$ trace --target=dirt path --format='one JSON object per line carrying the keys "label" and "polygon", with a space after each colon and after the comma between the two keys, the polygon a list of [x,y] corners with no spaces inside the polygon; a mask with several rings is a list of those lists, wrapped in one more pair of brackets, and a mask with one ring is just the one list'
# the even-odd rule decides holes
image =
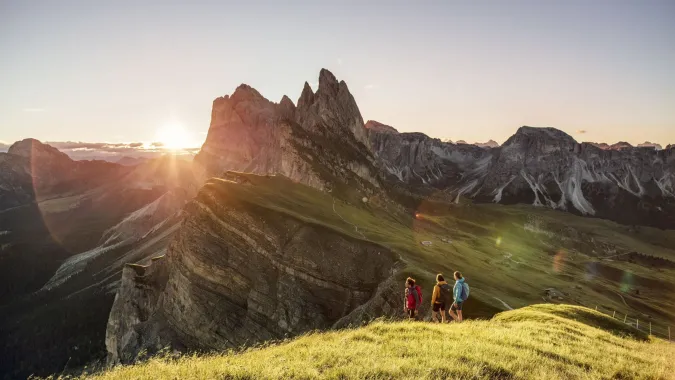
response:
{"label": "dirt path", "polygon": [[630,307],[626,302],[625,299],[620,293],[616,292],[615,292],[622,300],[625,306]]}
{"label": "dirt path", "polygon": [[364,239],[366,239],[365,235],[360,231],[359,230],[358,226],[350,222],[345,219],[336,211],[335,206],[335,198],[333,198],[333,210],[336,215],[339,215],[337,216],[346,223],[354,227],[356,232]]}
{"label": "dirt path", "polygon": [[523,264],[522,262],[512,259],[512,253],[507,252],[504,257],[505,257],[505,259],[509,260],[517,264]]}
{"label": "dirt path", "polygon": [[513,310],[513,308],[502,300],[496,297],[493,297],[493,298],[501,303],[502,303],[503,306],[508,310]]}

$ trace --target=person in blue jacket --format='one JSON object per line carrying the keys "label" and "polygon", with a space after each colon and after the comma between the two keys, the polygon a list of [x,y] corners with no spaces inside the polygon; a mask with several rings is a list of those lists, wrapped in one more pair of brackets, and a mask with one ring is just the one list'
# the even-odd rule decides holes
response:
{"label": "person in blue jacket", "polygon": [[468,286],[465,282],[465,280],[462,275],[459,271],[455,271],[454,274],[455,284],[453,288],[453,295],[454,301],[449,311],[450,316],[456,321],[461,322],[463,319],[462,310],[464,301],[468,298]]}

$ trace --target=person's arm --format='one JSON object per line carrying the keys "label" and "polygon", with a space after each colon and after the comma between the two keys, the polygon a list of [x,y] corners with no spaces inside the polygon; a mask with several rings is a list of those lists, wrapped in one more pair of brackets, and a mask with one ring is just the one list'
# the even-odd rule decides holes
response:
{"label": "person's arm", "polygon": [[404,292],[404,312],[407,311],[407,299],[408,291],[409,291],[407,287]]}
{"label": "person's arm", "polygon": [[454,298],[453,302],[456,306],[457,303],[458,298],[459,300],[461,290],[459,284],[459,282],[456,282],[453,289],[453,298]]}
{"label": "person's arm", "polygon": [[432,299],[431,297],[431,302],[432,308],[434,304],[435,304],[436,300],[439,295],[439,293],[440,289],[439,289],[438,285],[435,285],[433,290]]}

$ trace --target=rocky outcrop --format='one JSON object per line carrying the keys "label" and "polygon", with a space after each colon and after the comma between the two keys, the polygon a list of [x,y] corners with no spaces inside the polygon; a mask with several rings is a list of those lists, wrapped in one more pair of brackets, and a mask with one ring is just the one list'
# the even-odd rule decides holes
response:
{"label": "rocky outcrop", "polygon": [[[155,351],[166,346],[199,350],[224,349],[297,334],[314,329],[329,328],[361,306],[371,302],[381,283],[392,275],[396,259],[395,255],[381,246],[348,236],[323,226],[298,219],[277,208],[267,206],[255,195],[255,185],[246,180],[212,180],[202,188],[197,197],[187,206],[183,223],[165,258],[159,259],[144,269],[134,266],[124,270],[122,283],[110,316],[106,341],[110,363],[129,362],[142,350]],[[387,301],[374,301],[380,308]]]}
{"label": "rocky outcrop", "polygon": [[365,127],[372,135],[373,132],[392,133],[399,133],[396,129],[392,127],[373,120],[370,120],[366,122]]}
{"label": "rocky outcrop", "polygon": [[296,108],[288,97],[284,96],[279,104],[267,100],[254,89],[246,85],[239,86],[232,95],[216,99],[213,104],[211,123],[206,140],[200,152],[195,158],[202,179],[221,175],[226,171],[231,170],[261,174],[279,174],[318,189],[333,189],[341,184],[350,183],[353,187],[368,193],[379,187],[376,171],[373,166],[363,121],[355,101],[344,81],[338,82],[332,73],[324,69],[320,73],[318,90],[315,94],[306,82]]}
{"label": "rocky outcrop", "polygon": [[486,150],[473,145],[447,143],[437,139],[433,139],[421,133],[399,133],[392,129],[385,129],[381,128],[369,128],[370,145],[376,158],[378,166],[401,181],[411,184],[426,184],[441,188],[451,187],[459,183],[463,177],[467,178],[480,173],[483,166],[487,164],[492,157],[490,152]]}
{"label": "rocky outcrop", "polygon": [[523,127],[501,147],[484,180],[480,185],[480,194],[486,197],[492,196],[494,201],[509,203],[523,202],[612,219],[623,223],[656,225],[662,227],[675,226],[674,211],[675,150],[660,151],[625,147],[618,149],[604,150],[589,144],[579,144],[570,136],[556,129]]}
{"label": "rocky outcrop", "polygon": [[6,153],[0,153],[0,210],[64,194],[72,194],[93,188],[125,174],[127,169],[119,165],[102,161],[73,161],[64,153],[51,146],[34,139],[24,139],[13,144]]}
{"label": "rocky outcrop", "polygon": [[421,134],[414,134],[374,131],[370,133],[371,145],[380,165],[400,181],[413,184],[426,183],[447,190],[457,201],[462,195],[481,201],[507,203],[525,203],[606,218],[629,224],[643,224],[669,228],[675,228],[675,149],[669,148],[662,150],[631,147],[624,142],[605,148],[589,143],[578,144],[572,137],[557,129],[522,127],[500,147],[485,150],[472,145],[444,143]]}

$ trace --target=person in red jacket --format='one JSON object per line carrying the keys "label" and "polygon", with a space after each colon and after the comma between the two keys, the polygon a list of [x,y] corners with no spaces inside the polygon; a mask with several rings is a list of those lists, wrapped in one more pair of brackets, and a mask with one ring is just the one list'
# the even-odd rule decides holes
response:
{"label": "person in red jacket", "polygon": [[422,294],[421,287],[415,284],[415,280],[410,277],[408,277],[406,281],[405,295],[404,306],[404,311],[412,320],[416,319],[418,309],[422,302]]}

